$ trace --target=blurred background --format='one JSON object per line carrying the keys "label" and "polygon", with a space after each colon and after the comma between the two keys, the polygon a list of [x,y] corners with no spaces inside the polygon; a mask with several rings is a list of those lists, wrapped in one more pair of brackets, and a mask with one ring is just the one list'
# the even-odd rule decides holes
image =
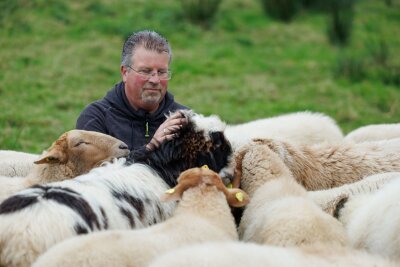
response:
{"label": "blurred background", "polygon": [[231,124],[293,112],[307,110],[325,113],[335,119],[345,134],[361,125],[400,122],[400,0],[156,0],[0,0],[0,148],[39,153],[50,145],[63,132],[74,128],[77,116],[87,104],[102,97],[113,85],[121,80],[119,71],[121,50],[125,38],[134,31],[148,29],[157,31],[168,39],[173,49],[172,76],[169,86],[177,101],[205,115],[216,114],[223,120]]}

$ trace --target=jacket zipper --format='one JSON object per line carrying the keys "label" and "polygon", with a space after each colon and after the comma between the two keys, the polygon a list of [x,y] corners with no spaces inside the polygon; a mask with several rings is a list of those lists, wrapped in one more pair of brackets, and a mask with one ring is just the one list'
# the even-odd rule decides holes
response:
{"label": "jacket zipper", "polygon": [[149,130],[148,121],[146,121],[145,128],[145,137],[148,138],[149,138]]}
{"label": "jacket zipper", "polygon": [[149,124],[147,114],[145,116],[145,137],[147,142],[149,142],[149,136],[150,138],[149,131]]}

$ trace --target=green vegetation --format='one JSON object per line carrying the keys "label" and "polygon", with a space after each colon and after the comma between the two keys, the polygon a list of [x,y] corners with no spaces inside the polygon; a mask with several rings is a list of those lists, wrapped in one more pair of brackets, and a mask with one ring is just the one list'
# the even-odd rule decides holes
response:
{"label": "green vegetation", "polygon": [[0,149],[12,149],[39,153],[64,131],[74,128],[76,118],[85,105],[104,96],[107,90],[120,80],[119,68],[121,48],[124,40],[131,32],[143,29],[154,29],[167,37],[171,43],[174,54],[172,65],[173,77],[168,87],[178,101],[205,115],[216,114],[229,123],[238,123],[258,118],[305,110],[323,112],[333,117],[345,132],[365,124],[399,122],[400,114],[400,4],[398,0],[388,1],[365,0],[356,2],[350,41],[346,48],[337,47],[330,44],[326,32],[328,19],[326,14],[312,11],[302,11],[289,23],[281,23],[267,17],[259,0],[223,0],[209,28],[188,22],[179,1],[131,0],[112,1],[108,0],[1,0],[0,7]]}
{"label": "green vegetation", "polygon": [[201,25],[207,28],[211,25],[216,14],[218,10],[221,0],[180,0],[183,11],[184,16],[194,23]]}
{"label": "green vegetation", "polygon": [[296,0],[262,0],[263,7],[265,12],[271,17],[282,21],[287,22],[291,21],[298,11],[300,7],[300,1]]}

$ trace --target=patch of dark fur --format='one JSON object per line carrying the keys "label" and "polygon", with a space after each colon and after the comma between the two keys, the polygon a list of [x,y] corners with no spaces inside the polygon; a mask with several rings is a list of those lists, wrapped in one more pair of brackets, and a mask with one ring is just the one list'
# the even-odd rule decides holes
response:
{"label": "patch of dark fur", "polygon": [[16,212],[22,210],[27,207],[31,206],[38,202],[37,197],[35,196],[15,195],[10,197],[3,201],[0,205],[0,214],[6,214]]}
{"label": "patch of dark fur", "polygon": [[207,164],[209,168],[216,172],[218,172],[227,165],[228,159],[232,152],[230,144],[224,136],[223,132],[215,132],[211,133],[211,141],[206,141],[202,132],[195,132],[193,123],[189,120],[188,124],[182,128],[179,137],[161,144],[159,148],[153,151],[141,150],[131,154],[130,157],[131,162],[140,163],[148,165],[160,175],[168,185],[172,187],[178,184],[176,180],[180,173],[190,168],[197,167]]}
{"label": "patch of dark fur", "polygon": [[89,232],[87,228],[85,226],[78,224],[77,223],[74,227],[75,232],[79,235],[83,234],[87,234]]}
{"label": "patch of dark fur", "polygon": [[132,229],[135,228],[135,223],[133,215],[130,211],[124,208],[120,207],[120,211],[122,215],[123,215],[128,219],[130,226]]}
{"label": "patch of dark fur", "polygon": [[71,194],[72,193],[49,189],[45,194],[43,194],[42,198],[56,201],[57,202],[68,207],[80,215],[81,217],[86,223],[92,231],[96,227],[100,230],[100,224],[96,214],[91,207],[88,202],[81,197],[75,192],[76,196]]}
{"label": "patch of dark fur", "polygon": [[34,185],[30,188],[42,189],[45,193],[46,192],[51,189],[54,190],[64,191],[64,192],[76,195],[80,195],[77,192],[69,188],[57,186],[51,186],[36,184],[38,185]]}
{"label": "patch of dark fur", "polygon": [[124,200],[126,202],[136,210],[137,210],[138,213],[140,218],[143,219],[144,215],[144,205],[141,199],[137,198],[134,197],[126,192],[119,192],[113,191],[112,194],[114,197],[120,200]]}
{"label": "patch of dark fur", "polygon": [[344,198],[340,200],[337,204],[335,209],[333,215],[336,219],[339,219],[341,209],[344,208],[344,207],[348,200],[348,197],[344,197]]}
{"label": "patch of dark fur", "polygon": [[108,218],[107,214],[106,214],[104,209],[101,206],[100,210],[102,217],[103,225],[103,229],[106,230],[108,229]]}
{"label": "patch of dark fur", "polygon": [[12,196],[1,203],[0,208],[0,214],[4,214],[18,211],[33,205],[38,202],[39,197],[46,199],[55,201],[60,204],[68,207],[80,215],[82,219],[86,222],[88,226],[92,230],[96,227],[100,230],[100,225],[97,216],[92,209],[88,202],[81,197],[79,193],[71,189],[57,186],[35,185],[30,188],[39,189],[42,191],[37,193],[33,196],[17,195]]}
{"label": "patch of dark fur", "polygon": [[165,218],[165,214],[163,209],[158,205],[157,206],[157,213],[160,219],[163,220]]}
{"label": "patch of dark fur", "polygon": [[244,210],[244,208],[242,207],[237,207],[239,208],[233,207],[231,207],[231,212],[235,220],[236,227],[237,226],[239,226]]}

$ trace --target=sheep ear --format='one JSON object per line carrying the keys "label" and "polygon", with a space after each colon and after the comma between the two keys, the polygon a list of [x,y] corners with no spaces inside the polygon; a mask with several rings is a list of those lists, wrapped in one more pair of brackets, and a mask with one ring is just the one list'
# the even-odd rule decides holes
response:
{"label": "sheep ear", "polygon": [[344,206],[348,200],[349,196],[346,194],[342,194],[340,195],[328,203],[324,210],[327,213],[338,219],[340,215],[340,211]]}
{"label": "sheep ear", "polygon": [[44,153],[37,161],[34,161],[35,164],[54,164],[65,163],[66,161],[66,157],[65,153],[61,152],[62,151],[55,149],[53,149],[49,151]]}
{"label": "sheep ear", "polygon": [[160,200],[164,202],[173,201],[175,201],[180,200],[184,190],[183,189],[181,185],[180,187],[179,183],[177,186],[166,191],[160,196]]}
{"label": "sheep ear", "polygon": [[57,164],[61,163],[62,164],[67,162],[68,160],[68,144],[67,137],[68,133],[64,133],[58,138],[46,152],[42,154],[40,158],[36,161],[33,163],[38,164]]}
{"label": "sheep ear", "polygon": [[238,188],[233,188],[231,189],[227,189],[228,192],[227,197],[228,204],[233,207],[242,207],[248,204],[250,200],[250,198],[247,193],[242,190]]}

